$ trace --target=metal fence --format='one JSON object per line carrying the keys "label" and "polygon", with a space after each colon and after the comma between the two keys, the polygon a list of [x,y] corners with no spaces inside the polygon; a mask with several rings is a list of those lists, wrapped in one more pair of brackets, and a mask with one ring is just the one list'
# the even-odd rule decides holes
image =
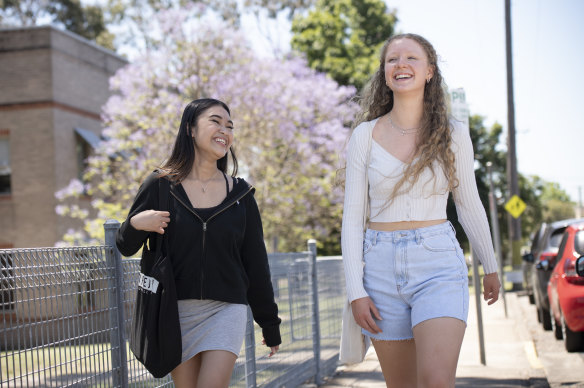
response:
{"label": "metal fence", "polygon": [[[139,259],[122,259],[112,239],[120,223],[109,220],[106,224],[106,245],[95,247],[16,249],[0,250],[1,271],[0,280],[0,357],[1,387],[158,387],[173,386],[170,376],[160,379],[153,378],[131,354],[127,343],[139,273]],[[309,380],[319,383],[336,368],[341,327],[341,314],[345,293],[341,257],[316,258],[316,243],[309,240],[307,252],[269,254],[273,285],[280,314],[282,342],[279,353],[270,358],[266,357],[270,349],[261,344],[261,329],[252,321],[250,311],[245,341],[234,369],[231,381],[231,387],[294,387]]]}

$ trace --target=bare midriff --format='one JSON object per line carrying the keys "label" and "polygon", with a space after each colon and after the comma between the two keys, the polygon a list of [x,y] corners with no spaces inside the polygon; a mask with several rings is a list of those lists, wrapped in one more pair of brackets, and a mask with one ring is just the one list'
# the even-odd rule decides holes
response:
{"label": "bare midriff", "polygon": [[370,229],[380,231],[387,231],[406,230],[422,228],[437,225],[443,223],[447,221],[446,219],[441,219],[437,220],[417,221],[384,222],[370,222],[368,228]]}

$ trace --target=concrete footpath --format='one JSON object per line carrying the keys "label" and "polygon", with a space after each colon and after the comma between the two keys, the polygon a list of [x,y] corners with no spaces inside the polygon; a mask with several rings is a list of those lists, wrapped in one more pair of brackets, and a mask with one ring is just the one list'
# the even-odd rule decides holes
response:
{"label": "concrete footpath", "polygon": [[[468,325],[462,347],[457,370],[456,387],[535,387],[540,388],[549,387],[542,364],[538,357],[532,340],[523,320],[525,319],[516,293],[507,292],[506,299],[508,316],[506,319],[504,305],[501,301],[489,306],[481,299],[485,345],[486,366],[481,364],[475,296],[471,294]],[[381,388],[386,386],[373,348],[371,348],[364,362],[356,365],[339,367],[335,375],[329,378],[323,387],[333,388],[339,387]]]}

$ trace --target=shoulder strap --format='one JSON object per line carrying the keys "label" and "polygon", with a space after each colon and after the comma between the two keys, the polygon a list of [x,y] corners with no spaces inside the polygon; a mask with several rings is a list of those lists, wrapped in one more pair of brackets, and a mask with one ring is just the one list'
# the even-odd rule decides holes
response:
{"label": "shoulder strap", "polygon": [[363,226],[364,232],[367,228],[367,222],[370,215],[369,198],[369,191],[368,172],[371,156],[372,136],[372,132],[375,125],[376,121],[374,121],[368,129],[368,133],[367,142],[368,140],[367,149],[365,169],[365,188],[364,193],[365,201],[364,199],[363,220]]}
{"label": "shoulder strap", "polygon": [[[170,182],[165,177],[161,177],[158,179],[159,193],[159,202],[158,211],[168,211],[168,202],[170,187]],[[163,239],[164,235],[157,233],[156,242],[156,260],[160,257],[163,241],[167,245],[168,239]],[[165,250],[168,252],[168,249]]]}
{"label": "shoulder strap", "polygon": [[225,178],[226,188],[226,195],[230,194],[229,193],[229,185],[227,176],[223,171],[224,180]]}

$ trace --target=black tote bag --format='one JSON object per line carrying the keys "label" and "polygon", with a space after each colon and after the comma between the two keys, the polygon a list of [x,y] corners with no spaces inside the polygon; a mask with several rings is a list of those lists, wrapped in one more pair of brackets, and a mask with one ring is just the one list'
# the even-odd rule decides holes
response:
{"label": "black tote bag", "polygon": [[[162,251],[163,240],[167,249],[167,240],[163,235],[157,234],[154,253],[144,243],[141,265],[141,270],[130,338],[130,349],[135,356],[155,378],[161,378],[165,376],[180,364],[182,355],[182,344],[176,291],[172,266],[169,258]],[[159,178],[159,210],[164,211],[168,209],[168,199],[170,188],[168,179]]]}

